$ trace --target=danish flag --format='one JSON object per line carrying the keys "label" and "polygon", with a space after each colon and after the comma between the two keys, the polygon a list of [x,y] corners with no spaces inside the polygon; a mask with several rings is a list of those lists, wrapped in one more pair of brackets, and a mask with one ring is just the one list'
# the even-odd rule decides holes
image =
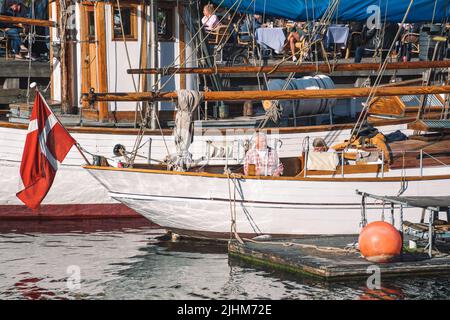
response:
{"label": "danish flag", "polygon": [[58,163],[62,162],[71,148],[76,142],[58,120],[43,98],[39,91],[36,90],[36,94],[28,128],[20,169],[20,173],[24,189],[15,195],[28,207],[32,209],[37,209],[47,194],[52,184],[58,169]]}

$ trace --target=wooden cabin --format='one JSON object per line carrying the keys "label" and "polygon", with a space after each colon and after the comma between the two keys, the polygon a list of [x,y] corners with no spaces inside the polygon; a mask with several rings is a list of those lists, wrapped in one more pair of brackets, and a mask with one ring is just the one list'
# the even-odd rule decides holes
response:
{"label": "wooden cabin", "polygon": [[[151,53],[153,49],[151,7],[148,1],[138,0],[103,1],[82,1],[68,5],[69,18],[67,24],[69,31],[66,42],[61,41],[61,28],[51,28],[52,55],[51,53],[52,69],[51,96],[52,100],[69,102],[68,108],[74,113],[81,113],[84,121],[112,122],[134,122],[136,114],[136,102],[97,102],[92,105],[81,102],[81,95],[92,89],[96,92],[133,92],[150,90],[155,80],[152,76],[126,74],[129,68],[144,68],[154,66],[167,66],[186,62],[186,66],[195,66],[190,61],[189,32],[183,23],[188,11],[181,1],[157,1],[157,47],[156,60]],[[170,80],[168,76],[162,78],[161,83],[167,82],[163,90],[193,89],[197,87],[196,78],[190,75],[175,75]],[[158,105],[160,118],[171,117],[174,109],[173,102],[162,102]],[[59,1],[50,3],[50,20],[61,22],[62,12]],[[65,50],[65,60],[60,58]],[[64,60],[65,67],[60,62]]]}

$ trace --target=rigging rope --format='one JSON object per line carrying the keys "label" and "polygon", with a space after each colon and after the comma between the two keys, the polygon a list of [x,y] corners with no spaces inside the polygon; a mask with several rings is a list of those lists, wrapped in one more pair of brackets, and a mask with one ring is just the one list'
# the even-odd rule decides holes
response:
{"label": "rigging rope", "polygon": [[[28,64],[28,68],[27,89],[27,107],[30,103],[30,99],[29,101],[30,95],[30,90],[31,74],[31,70],[32,64],[31,66],[32,60],[32,44],[34,40],[35,34],[35,27],[36,26],[32,25],[30,27],[30,31],[28,35],[28,56],[29,60]],[[32,13],[32,18],[35,19],[35,0],[32,0],[31,4],[32,8],[31,7]]]}
{"label": "rigging rope", "polygon": [[[377,77],[374,84],[371,89],[366,101],[363,107],[363,109],[358,118],[351,132],[350,137],[353,137],[359,133],[365,121],[368,114],[368,109],[370,106],[370,102],[373,98],[377,90],[380,85],[381,81],[387,66],[389,57],[401,32],[401,28],[399,28],[392,42],[387,55],[383,63],[378,70]],[[414,0],[411,0],[406,11],[401,23],[402,26],[408,17],[409,13],[414,2]]]}
{"label": "rigging rope", "polygon": [[[327,27],[332,20],[336,12],[340,2],[340,0],[333,0],[332,4],[328,7],[324,15],[318,23],[318,27],[314,25],[311,32],[312,36],[309,38],[311,42],[303,50],[308,50],[315,44],[320,43],[323,49],[322,37],[313,41],[316,35],[323,35],[325,32]],[[266,112],[264,119],[257,128],[260,129],[264,128],[269,120],[276,122],[280,118],[279,103],[272,100],[270,108]],[[288,76],[286,81],[283,86],[281,90],[287,90],[287,89],[294,78],[296,73],[292,71]],[[296,65],[301,65],[303,62],[304,55],[302,51],[299,58],[296,62]],[[285,61],[284,59],[281,63],[277,64],[274,68],[278,68]],[[329,66],[331,73],[331,67],[329,64],[327,57],[325,57],[326,61]],[[295,55],[295,51],[291,56],[291,57]],[[325,54],[327,52],[322,52]]]}

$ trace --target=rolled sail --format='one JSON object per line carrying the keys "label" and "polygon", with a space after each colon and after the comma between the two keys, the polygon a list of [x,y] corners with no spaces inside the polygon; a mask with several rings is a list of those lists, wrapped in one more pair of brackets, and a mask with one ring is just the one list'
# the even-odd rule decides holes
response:
{"label": "rolled sail", "polygon": [[[285,118],[291,116],[304,116],[328,113],[330,109],[336,105],[336,99],[330,99],[322,98],[324,99],[292,100],[283,100],[278,102],[282,109],[282,117]],[[307,90],[330,89],[334,89],[335,87],[334,83],[331,78],[325,75],[317,75],[313,77],[309,76],[296,79],[293,79],[289,81],[281,79],[271,79],[268,83],[268,90]],[[270,104],[264,103],[265,107]]]}

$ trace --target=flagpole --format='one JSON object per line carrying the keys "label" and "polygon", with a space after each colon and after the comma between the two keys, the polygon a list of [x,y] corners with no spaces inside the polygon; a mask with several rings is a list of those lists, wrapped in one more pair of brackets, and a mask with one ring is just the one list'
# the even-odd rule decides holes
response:
{"label": "flagpole", "polygon": [[[70,134],[57,116],[53,112],[49,106],[47,102],[39,90],[36,83],[35,82],[31,84],[30,85],[31,88],[35,87],[36,93],[40,95],[41,98],[44,102],[48,108],[52,112],[56,119],[65,131],[71,136]],[[81,149],[79,143],[74,139],[76,142],[74,145],[82,156],[85,161],[88,165],[91,165],[90,161],[87,158],[84,153]]]}

